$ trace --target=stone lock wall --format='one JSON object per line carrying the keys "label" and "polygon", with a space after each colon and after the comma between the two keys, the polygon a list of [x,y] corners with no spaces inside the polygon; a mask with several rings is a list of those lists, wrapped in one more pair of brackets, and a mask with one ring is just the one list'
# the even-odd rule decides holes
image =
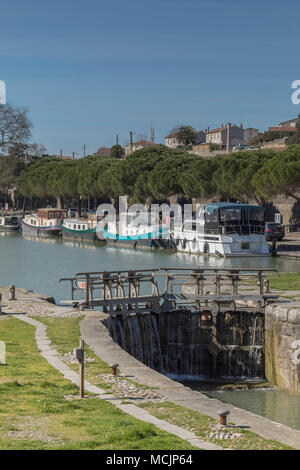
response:
{"label": "stone lock wall", "polygon": [[273,304],[267,306],[265,312],[265,374],[268,381],[273,384],[285,390],[295,393],[300,393],[300,302],[291,302],[287,301]]}

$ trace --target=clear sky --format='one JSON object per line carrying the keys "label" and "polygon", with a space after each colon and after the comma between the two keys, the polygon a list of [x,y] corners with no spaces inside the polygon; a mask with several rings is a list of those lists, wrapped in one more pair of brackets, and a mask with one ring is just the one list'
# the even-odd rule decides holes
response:
{"label": "clear sky", "polygon": [[161,142],[170,129],[179,123],[190,124],[198,129],[218,127],[221,123],[230,122],[264,129],[281,121],[296,117],[300,112],[300,106],[291,103],[291,83],[300,78],[300,0],[100,0],[1,0],[0,55],[0,79],[5,80],[7,88],[7,100],[15,106],[28,106],[33,125],[34,140],[45,145],[49,153],[58,153],[61,147],[65,156],[74,151],[80,157],[84,143],[87,147],[87,153],[93,153],[99,146],[112,146],[118,133],[121,144],[127,144],[130,129],[137,135],[150,135],[150,128],[154,126],[156,141]]}

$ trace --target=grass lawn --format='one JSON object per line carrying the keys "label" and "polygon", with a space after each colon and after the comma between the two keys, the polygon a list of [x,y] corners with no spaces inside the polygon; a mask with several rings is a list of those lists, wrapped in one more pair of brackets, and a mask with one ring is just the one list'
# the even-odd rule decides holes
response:
{"label": "grass lawn", "polygon": [[296,272],[292,273],[280,273],[280,277],[275,275],[269,277],[270,284],[270,288],[272,289],[281,290],[300,290],[300,272]]}
{"label": "grass lawn", "polygon": [[[173,450],[194,449],[187,442],[160,430],[154,426],[140,421],[122,412],[111,404],[100,399],[93,398],[81,400],[66,400],[63,396],[78,395],[78,388],[69,382],[41,356],[36,346],[34,338],[34,327],[12,317],[0,321],[0,340],[6,342],[7,358],[7,365],[0,365],[0,450],[27,449],[80,449],[125,450],[139,449],[152,450]],[[64,347],[70,351],[69,346],[66,342]],[[74,337],[76,325],[74,324]],[[72,328],[72,322],[68,325]]]}
{"label": "grass lawn", "polygon": [[[218,422],[214,419],[183,407],[170,403],[147,403],[139,405],[156,417],[177,425],[193,432],[202,439],[222,446],[226,448],[241,449],[254,449],[258,450],[271,449],[289,449],[289,447],[278,442],[265,439],[252,432],[238,429],[237,432],[242,434],[242,437],[238,439],[228,439],[224,440],[209,438],[209,434],[211,431],[211,426]],[[47,334],[56,350],[62,353],[70,352],[77,346],[79,335],[79,322],[82,320],[77,318],[69,319],[42,318],[36,317],[36,319],[48,325]],[[96,358],[96,361],[85,365],[87,379],[92,383],[99,385],[102,388],[109,388],[109,385],[102,383],[96,375],[100,373],[111,373],[110,368],[86,347],[86,352],[87,356]],[[70,365],[74,370],[78,370],[78,365]]]}

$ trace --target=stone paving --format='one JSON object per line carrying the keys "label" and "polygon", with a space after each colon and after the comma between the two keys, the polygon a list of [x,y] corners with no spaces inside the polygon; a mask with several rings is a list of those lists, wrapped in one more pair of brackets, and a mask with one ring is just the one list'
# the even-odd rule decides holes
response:
{"label": "stone paving", "polygon": [[[193,433],[155,417],[146,411],[134,405],[122,403],[122,399],[115,398],[114,395],[109,394],[100,388],[91,384],[85,380],[85,390],[96,395],[99,398],[108,401],[124,412],[131,415],[140,420],[154,425],[160,429],[175,435],[180,438],[188,442],[196,448],[208,450],[224,450],[220,446],[207,442],[201,440]],[[47,326],[36,320],[21,314],[16,317],[25,322],[30,324],[36,328],[35,335],[36,344],[42,356],[68,380],[78,386],[79,384],[79,375],[71,369],[61,360],[57,351],[51,348],[51,342],[47,336]]]}

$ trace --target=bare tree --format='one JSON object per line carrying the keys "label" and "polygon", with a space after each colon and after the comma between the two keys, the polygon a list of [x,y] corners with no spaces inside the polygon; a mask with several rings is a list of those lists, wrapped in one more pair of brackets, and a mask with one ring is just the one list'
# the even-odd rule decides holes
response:
{"label": "bare tree", "polygon": [[0,153],[8,153],[9,149],[17,144],[27,144],[31,137],[31,130],[32,124],[28,117],[28,110],[25,108],[15,108],[8,104],[0,104]]}

